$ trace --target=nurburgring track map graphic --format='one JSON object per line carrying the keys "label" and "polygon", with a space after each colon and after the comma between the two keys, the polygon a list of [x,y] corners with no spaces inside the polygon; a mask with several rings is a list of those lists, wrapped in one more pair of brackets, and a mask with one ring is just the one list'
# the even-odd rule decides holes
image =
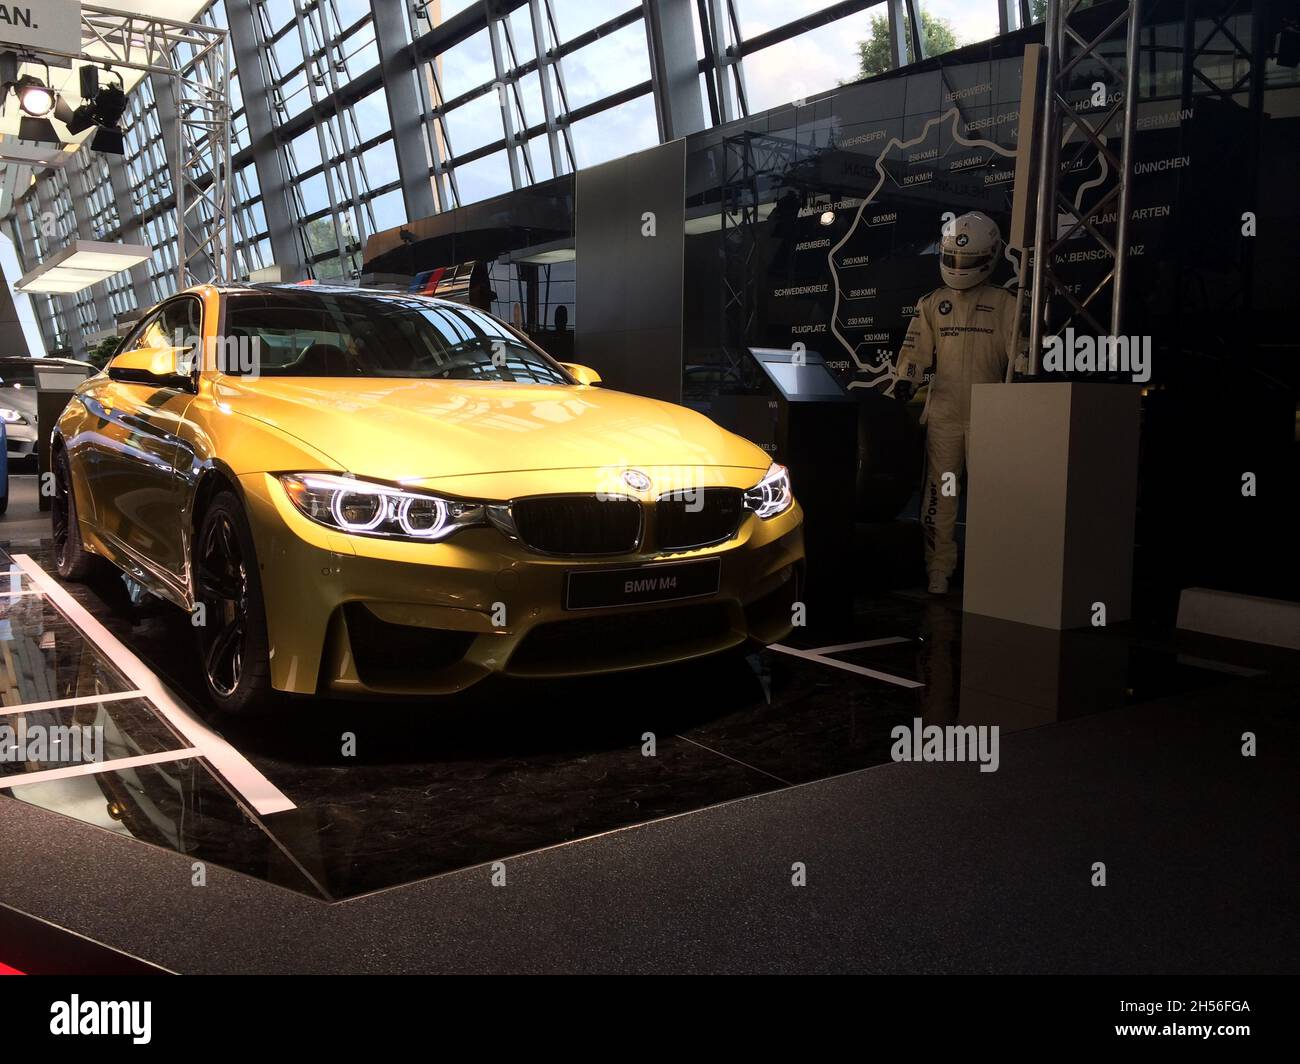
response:
{"label": "nurburgring track map graphic", "polygon": [[[908,200],[923,192],[932,204],[938,191],[952,190],[953,216],[970,209],[980,209],[993,188],[1010,190],[1014,174],[1015,150],[981,138],[966,138],[958,131],[961,110],[956,106],[927,121],[917,137],[907,140],[892,137],[875,161],[878,181],[859,205],[851,227],[827,254],[834,296],[830,330],[856,365],[858,378],[848,388],[878,388],[891,395],[894,384],[894,348],[885,332],[875,327],[874,314],[854,314],[855,304],[865,309],[875,304],[879,285],[862,283],[874,266],[891,253],[888,245],[880,255],[875,233],[894,223],[897,213],[888,199]],[[912,303],[925,292],[919,290],[912,295]],[[958,159],[950,158],[956,150],[962,153]],[[970,175],[979,175],[974,185]]]}

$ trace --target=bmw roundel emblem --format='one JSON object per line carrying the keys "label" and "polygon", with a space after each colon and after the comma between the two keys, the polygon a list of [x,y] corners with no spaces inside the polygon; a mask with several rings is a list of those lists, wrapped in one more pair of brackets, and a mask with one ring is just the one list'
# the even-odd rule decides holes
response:
{"label": "bmw roundel emblem", "polygon": [[627,469],[622,475],[623,480],[627,486],[638,492],[645,491],[649,489],[651,485],[651,480],[646,474],[639,470],[633,469]]}
{"label": "bmw roundel emblem", "polygon": [[941,314],[946,315],[950,313],[952,309],[952,303],[948,300],[945,299],[938,304],[938,309]]}
{"label": "bmw roundel emblem", "polygon": [[965,233],[957,234],[956,241],[957,246],[962,247],[966,246],[969,241],[969,236]]}

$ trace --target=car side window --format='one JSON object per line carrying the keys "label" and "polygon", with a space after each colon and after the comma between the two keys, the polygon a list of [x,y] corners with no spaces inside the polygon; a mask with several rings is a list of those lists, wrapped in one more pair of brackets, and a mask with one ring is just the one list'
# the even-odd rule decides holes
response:
{"label": "car side window", "polygon": [[199,338],[201,321],[199,301],[192,297],[183,297],[164,304],[145,318],[122,346],[121,351],[127,351],[178,346],[176,337],[181,336],[181,346],[188,346]]}
{"label": "car side window", "polygon": [[119,353],[146,349],[157,345],[150,341],[152,337],[157,335],[157,321],[161,314],[160,309],[147,315],[128,336],[119,349]]}
{"label": "car side window", "polygon": [[198,299],[189,296],[171,300],[158,308],[143,319],[119,349],[119,353],[149,349],[180,347],[196,350],[201,338],[201,306]]}
{"label": "car side window", "polygon": [[[198,300],[192,297],[183,297],[162,307],[161,323],[168,340],[164,346],[191,346],[200,339],[200,305]],[[177,344],[177,337],[182,338],[182,343]]]}

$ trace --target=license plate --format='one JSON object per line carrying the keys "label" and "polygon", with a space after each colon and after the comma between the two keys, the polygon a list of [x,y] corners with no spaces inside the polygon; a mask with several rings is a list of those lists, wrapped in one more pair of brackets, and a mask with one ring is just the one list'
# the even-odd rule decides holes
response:
{"label": "license plate", "polygon": [[570,571],[567,575],[565,609],[581,609],[603,608],[678,600],[715,594],[720,588],[720,558],[711,558],[704,561],[661,564],[618,569]]}

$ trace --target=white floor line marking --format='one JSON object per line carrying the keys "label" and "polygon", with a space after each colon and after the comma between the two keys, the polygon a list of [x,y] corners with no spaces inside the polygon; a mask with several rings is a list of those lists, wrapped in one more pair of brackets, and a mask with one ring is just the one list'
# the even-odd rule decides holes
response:
{"label": "white floor line marking", "polygon": [[122,692],[112,692],[47,701],[0,706],[0,715],[25,713],[31,712],[135,698],[145,698],[144,692],[136,689]]}
{"label": "white floor line marking", "polygon": [[234,747],[176,700],[157,675],[25,553],[13,558],[62,613],[153,703],[155,710],[192,744],[222,777],[261,815],[291,810],[297,807],[263,775]]}
{"label": "white floor line marking", "polygon": [[810,648],[809,653],[823,655],[845,651],[912,642],[911,638],[903,637],[887,637],[851,643],[822,647]]}
{"label": "white floor line marking", "polygon": [[878,679],[891,684],[912,689],[924,687],[923,683],[841,661],[814,653],[778,644],[771,644],[767,648],[860,675]]}
{"label": "white floor line marking", "polygon": [[96,762],[89,762],[60,768],[0,777],[0,790],[78,777],[122,770],[202,756],[202,752],[194,747]]}

